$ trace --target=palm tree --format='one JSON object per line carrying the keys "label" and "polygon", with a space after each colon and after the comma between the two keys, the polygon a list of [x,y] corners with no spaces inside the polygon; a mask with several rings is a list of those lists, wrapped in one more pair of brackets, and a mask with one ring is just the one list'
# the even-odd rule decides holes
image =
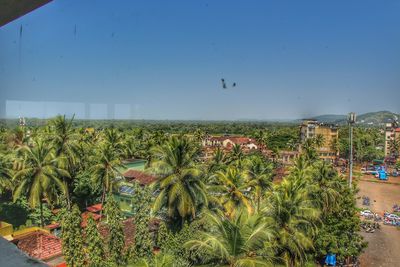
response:
{"label": "palm tree", "polygon": [[65,115],[63,116],[58,116],[50,122],[51,131],[50,135],[49,140],[55,151],[55,155],[58,159],[59,167],[68,170],[70,176],[66,177],[62,177],[63,181],[65,184],[67,191],[66,195],[68,206],[70,206],[70,199],[69,192],[72,186],[72,179],[67,179],[74,177],[78,169],[79,161],[79,146],[77,142],[77,134],[75,133],[72,125],[74,117],[72,117],[70,121],[66,119]]}
{"label": "palm tree", "polygon": [[215,196],[220,199],[220,201],[225,210],[226,214],[229,216],[233,216],[236,210],[240,208],[245,207],[249,213],[253,213],[253,208],[250,197],[250,192],[251,188],[247,181],[245,176],[245,172],[241,171],[236,167],[231,166],[225,171],[219,171],[215,174],[214,179],[214,185],[210,185],[210,190],[213,194]]}
{"label": "palm tree", "polygon": [[252,187],[252,193],[253,193],[257,203],[257,211],[260,211],[261,200],[263,195],[265,191],[272,188],[272,173],[273,165],[265,162],[262,158],[257,156],[254,156],[246,160],[245,164],[245,175],[247,179],[248,186]]}
{"label": "palm tree", "polygon": [[6,156],[2,155],[0,155],[0,194],[5,190],[10,189],[12,184],[11,182],[12,176],[12,165],[10,161]]}
{"label": "palm tree", "polygon": [[149,260],[144,258],[139,260],[138,262],[132,264],[128,264],[128,267],[174,267],[176,262],[176,260],[173,255],[165,254],[160,254],[162,253],[155,255],[154,259]]}
{"label": "palm tree", "polygon": [[261,129],[254,132],[253,137],[260,146],[260,148],[267,148],[268,146],[269,133],[265,130],[261,130]]}
{"label": "palm tree", "polygon": [[233,164],[240,167],[242,163],[244,156],[243,151],[240,144],[234,144],[231,151],[230,152],[228,156],[229,160],[229,164]]}
{"label": "palm tree", "polygon": [[246,266],[273,266],[273,259],[271,247],[269,245],[274,235],[272,228],[272,224],[258,214],[251,215],[247,212],[242,210],[237,213],[233,218],[222,216],[208,214],[207,216],[211,226],[209,232],[201,232],[201,239],[188,241],[185,245],[188,249],[199,251],[206,254],[211,259],[213,266],[219,265],[222,266],[228,265],[233,267]]}
{"label": "palm tree", "polygon": [[316,228],[316,223],[319,217],[319,211],[315,208],[307,190],[307,182],[295,176],[285,178],[282,183],[276,186],[272,193],[268,196],[270,201],[264,210],[266,216],[273,218],[277,235],[276,240],[276,246],[278,251],[277,255],[282,258],[287,266],[295,266],[298,264],[303,265],[306,259],[306,253],[313,248],[312,238],[315,236]]}
{"label": "palm tree", "polygon": [[200,129],[199,128],[195,130],[194,135],[194,140],[198,142],[201,142],[204,138],[206,135],[206,133]]}
{"label": "palm tree", "polygon": [[197,211],[200,205],[207,205],[207,199],[205,186],[202,180],[202,175],[201,171],[194,163],[197,153],[197,148],[193,146],[189,139],[185,137],[177,137],[173,136],[164,144],[153,149],[153,156],[154,160],[151,164],[150,171],[155,174],[158,178],[154,186],[154,190],[159,190],[159,194],[155,201],[153,209],[158,212],[161,208],[166,208],[169,219],[178,224],[178,227],[182,227],[185,219],[194,219]]}
{"label": "palm tree", "polygon": [[91,174],[93,183],[100,186],[102,191],[101,203],[103,207],[105,199],[106,193],[111,193],[114,185],[116,181],[117,176],[121,175],[119,169],[123,167],[120,160],[118,156],[118,152],[114,150],[110,143],[100,144],[93,157],[93,162],[96,162],[91,168]]}
{"label": "palm tree", "polygon": [[123,154],[124,147],[123,144],[123,137],[121,133],[117,130],[114,128],[107,128],[103,133],[103,139],[106,145],[107,145],[113,149],[114,153],[115,153],[119,156]]}
{"label": "palm tree", "polygon": [[306,155],[300,155],[294,162],[293,166],[290,168],[290,172],[291,176],[297,177],[300,180],[306,180],[310,172],[311,165]]}
{"label": "palm tree", "polygon": [[325,137],[321,134],[317,134],[314,139],[315,146],[318,148],[322,147],[324,145],[325,141]]}
{"label": "palm tree", "polygon": [[6,137],[7,139],[8,146],[12,148],[19,148],[28,145],[29,139],[29,138],[24,127],[17,127]]}
{"label": "palm tree", "polygon": [[315,139],[311,138],[307,139],[306,139],[302,145],[303,152],[308,162],[310,163],[314,161],[318,158],[318,155],[316,149]]}
{"label": "palm tree", "polygon": [[225,162],[225,157],[224,152],[219,148],[221,147],[217,147],[211,160],[208,166],[208,172],[209,174],[213,174],[217,171],[224,169],[226,167]]}
{"label": "palm tree", "polygon": [[77,148],[76,140],[77,136],[73,128],[72,122],[73,124],[74,117],[72,117],[70,121],[66,119],[65,115],[63,116],[58,116],[50,122],[51,130],[51,139],[50,137],[51,142],[54,147],[56,156],[62,156],[68,157],[74,164],[76,160]]}
{"label": "palm tree", "polygon": [[65,194],[65,187],[63,183],[60,179],[60,177],[68,177],[69,175],[67,171],[58,167],[57,160],[54,154],[54,150],[43,141],[39,140],[34,142],[34,147],[23,147],[24,152],[23,167],[21,170],[17,171],[13,179],[18,185],[14,193],[14,201],[23,196],[28,196],[28,200],[31,207],[34,208],[39,204],[40,208],[41,224],[43,228],[43,206],[42,199],[46,198],[48,202],[52,201],[54,197],[54,193],[55,189]]}
{"label": "palm tree", "polygon": [[130,136],[129,137],[127,136],[123,143],[124,151],[124,157],[128,159],[134,159],[138,152],[138,144],[136,140]]}
{"label": "palm tree", "polygon": [[338,205],[338,200],[340,197],[339,192],[341,192],[343,187],[346,183],[345,180],[339,177],[333,167],[324,161],[319,162],[313,166],[313,170],[311,172],[311,177],[308,190],[310,193],[310,198],[314,200],[317,206],[319,207],[323,214],[327,214],[330,210],[335,209]]}

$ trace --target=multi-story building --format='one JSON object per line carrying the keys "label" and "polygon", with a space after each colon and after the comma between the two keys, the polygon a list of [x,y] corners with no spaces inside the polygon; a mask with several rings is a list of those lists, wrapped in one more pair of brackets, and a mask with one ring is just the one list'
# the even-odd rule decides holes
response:
{"label": "multi-story building", "polygon": [[332,124],[328,124],[322,123],[312,119],[304,120],[300,127],[300,136],[302,144],[306,140],[310,138],[315,138],[320,135],[323,137],[323,144],[317,148],[317,152],[320,158],[329,161],[333,162],[337,159],[339,155],[339,151],[337,146],[338,138],[338,129],[337,125]]}
{"label": "multi-story building", "polygon": [[387,123],[385,129],[385,144],[384,148],[385,156],[388,157],[392,157],[393,151],[391,151],[391,142],[395,140],[400,141],[400,128],[398,123],[397,122],[393,122],[391,123]]}

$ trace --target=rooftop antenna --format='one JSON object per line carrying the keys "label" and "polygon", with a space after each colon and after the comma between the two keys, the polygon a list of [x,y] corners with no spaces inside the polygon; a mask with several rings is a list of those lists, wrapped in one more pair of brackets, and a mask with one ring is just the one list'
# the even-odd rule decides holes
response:
{"label": "rooftop antenna", "polygon": [[20,116],[19,119],[19,126],[23,127],[24,126],[26,125],[25,118]]}

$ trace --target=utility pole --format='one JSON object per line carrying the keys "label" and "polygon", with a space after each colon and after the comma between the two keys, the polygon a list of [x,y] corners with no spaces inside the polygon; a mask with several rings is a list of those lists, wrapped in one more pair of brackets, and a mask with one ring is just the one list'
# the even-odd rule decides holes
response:
{"label": "utility pole", "polygon": [[356,115],[354,112],[350,112],[348,116],[349,132],[350,149],[349,162],[349,184],[350,188],[352,187],[353,169],[353,125],[355,124],[356,120]]}

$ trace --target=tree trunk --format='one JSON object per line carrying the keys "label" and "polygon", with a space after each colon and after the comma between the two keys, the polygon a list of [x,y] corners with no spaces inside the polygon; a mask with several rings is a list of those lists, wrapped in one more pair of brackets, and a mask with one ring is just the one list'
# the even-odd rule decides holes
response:
{"label": "tree trunk", "polygon": [[42,229],[44,226],[43,211],[43,204],[41,200],[40,202],[40,213],[41,227]]}
{"label": "tree trunk", "polygon": [[67,204],[67,209],[70,210],[71,210],[71,202],[69,192],[68,184],[64,178],[65,193]]}
{"label": "tree trunk", "polygon": [[102,189],[103,193],[102,191],[101,205],[100,216],[102,216],[103,211],[104,207],[105,195],[105,189],[103,185],[103,191]]}

